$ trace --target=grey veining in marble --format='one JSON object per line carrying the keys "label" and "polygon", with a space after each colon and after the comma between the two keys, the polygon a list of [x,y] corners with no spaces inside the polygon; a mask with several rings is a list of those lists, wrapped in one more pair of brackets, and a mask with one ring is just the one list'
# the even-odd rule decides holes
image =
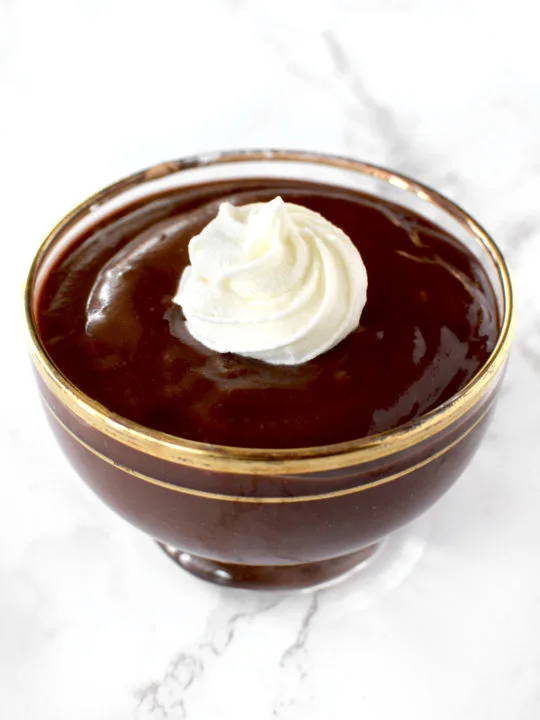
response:
{"label": "grey veining in marble", "polygon": [[[2,353],[0,525],[0,717],[12,720],[326,720],[333,717],[376,720],[536,720],[540,715],[540,220],[540,67],[534,2],[399,0],[334,2],[226,0],[140,2],[136,1],[0,0],[0,214],[4,247],[0,311],[2,337],[9,339]],[[183,574],[150,541],[109,512],[73,474],[54,443],[40,409],[25,352],[22,316],[18,306],[23,276],[42,236],[63,213],[98,187],[148,164],[196,152],[247,146],[284,146],[347,154],[392,167],[434,186],[467,208],[497,239],[510,262],[517,294],[518,318],[514,352],[496,414],[479,453],[454,488],[423,518],[394,537],[364,573],[315,594],[277,595],[219,589]]]}

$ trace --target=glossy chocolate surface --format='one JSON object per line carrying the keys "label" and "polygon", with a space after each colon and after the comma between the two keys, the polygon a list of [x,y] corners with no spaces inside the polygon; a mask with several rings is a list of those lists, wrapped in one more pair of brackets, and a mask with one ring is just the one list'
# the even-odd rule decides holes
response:
{"label": "glossy chocolate surface", "polygon": [[[38,301],[38,330],[50,356],[63,373],[82,390],[114,412],[145,426],[194,440],[244,447],[304,447],[350,440],[393,428],[438,406],[465,385],[484,364],[495,343],[500,326],[492,289],[476,258],[446,233],[408,210],[352,191],[297,181],[243,179],[178,190],[134,206],[82,236],[77,243],[50,271]],[[178,328],[178,310],[171,301],[187,259],[188,240],[215,216],[219,203],[225,200],[240,204],[271,199],[277,195],[316,210],[345,231],[360,250],[368,273],[368,297],[359,328],[332,350],[303,365],[294,367],[274,366],[237,356],[216,354],[193,340],[186,331],[172,335],[171,326]]]}

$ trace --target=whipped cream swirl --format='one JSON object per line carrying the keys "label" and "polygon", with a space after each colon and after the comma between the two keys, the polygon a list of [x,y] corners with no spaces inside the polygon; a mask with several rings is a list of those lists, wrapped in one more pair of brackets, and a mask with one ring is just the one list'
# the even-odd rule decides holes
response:
{"label": "whipped cream swirl", "polygon": [[287,203],[278,197],[268,203],[255,203],[236,207],[226,202],[221,204],[217,216],[189,244],[190,265],[183,272],[174,301],[184,312],[188,331],[197,340],[212,350],[223,353],[230,352],[275,364],[294,365],[313,359],[336,345],[357,327],[366,301],[367,274],[359,252],[345,233],[316,212],[299,205]]}

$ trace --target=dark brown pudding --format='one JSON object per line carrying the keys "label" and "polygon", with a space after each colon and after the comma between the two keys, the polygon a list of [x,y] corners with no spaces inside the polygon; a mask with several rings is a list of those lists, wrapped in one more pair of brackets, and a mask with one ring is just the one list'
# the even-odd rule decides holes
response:
{"label": "dark brown pudding", "polygon": [[[483,365],[494,346],[500,327],[493,290],[479,263],[467,249],[441,229],[400,206],[349,190],[297,181],[244,179],[181,189],[134,205],[88,232],[51,268],[38,301],[39,333],[52,360],[76,386],[109,409],[144,426],[189,439],[233,446],[282,448],[312,446],[345,441],[388,430],[432,410],[461,389]],[[227,200],[237,205],[269,200],[276,196],[317,211],[348,234],[361,253],[368,275],[368,296],[358,329],[330,351],[300,366],[274,366],[235,355],[214,353],[195,341],[186,331],[177,337],[179,309],[171,304],[182,271],[188,262],[187,244],[215,215],[220,202]],[[87,308],[98,302],[101,312],[88,324]]]}

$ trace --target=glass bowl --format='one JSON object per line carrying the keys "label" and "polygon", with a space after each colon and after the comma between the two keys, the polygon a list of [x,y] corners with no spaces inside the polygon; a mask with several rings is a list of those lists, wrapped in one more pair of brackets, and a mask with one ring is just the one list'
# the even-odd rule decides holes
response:
{"label": "glass bowl", "polygon": [[[39,248],[28,277],[25,298],[31,353],[41,398],[59,445],[80,476],[111,509],[156,540],[173,559],[191,573],[223,585],[271,589],[300,588],[330,582],[368,559],[384,538],[428,509],[457,479],[478,447],[495,403],[509,351],[513,318],[511,283],[503,257],[492,239],[467,213],[435,191],[395,172],[347,158],[305,152],[257,150],[217,153],[160,164],[115,183],[86,200],[59,222]],[[448,230],[474,253],[491,279],[502,323],[496,346],[483,367],[459,393],[424,416],[387,432],[340,444],[294,449],[255,449],[198,443],[145,428],[115,414],[86,395],[56,368],[40,339],[36,321],[36,307],[43,281],[56,257],[75,243],[81,232],[136,201],[170,189],[216,180],[247,177],[296,178],[362,190],[412,209]]]}

